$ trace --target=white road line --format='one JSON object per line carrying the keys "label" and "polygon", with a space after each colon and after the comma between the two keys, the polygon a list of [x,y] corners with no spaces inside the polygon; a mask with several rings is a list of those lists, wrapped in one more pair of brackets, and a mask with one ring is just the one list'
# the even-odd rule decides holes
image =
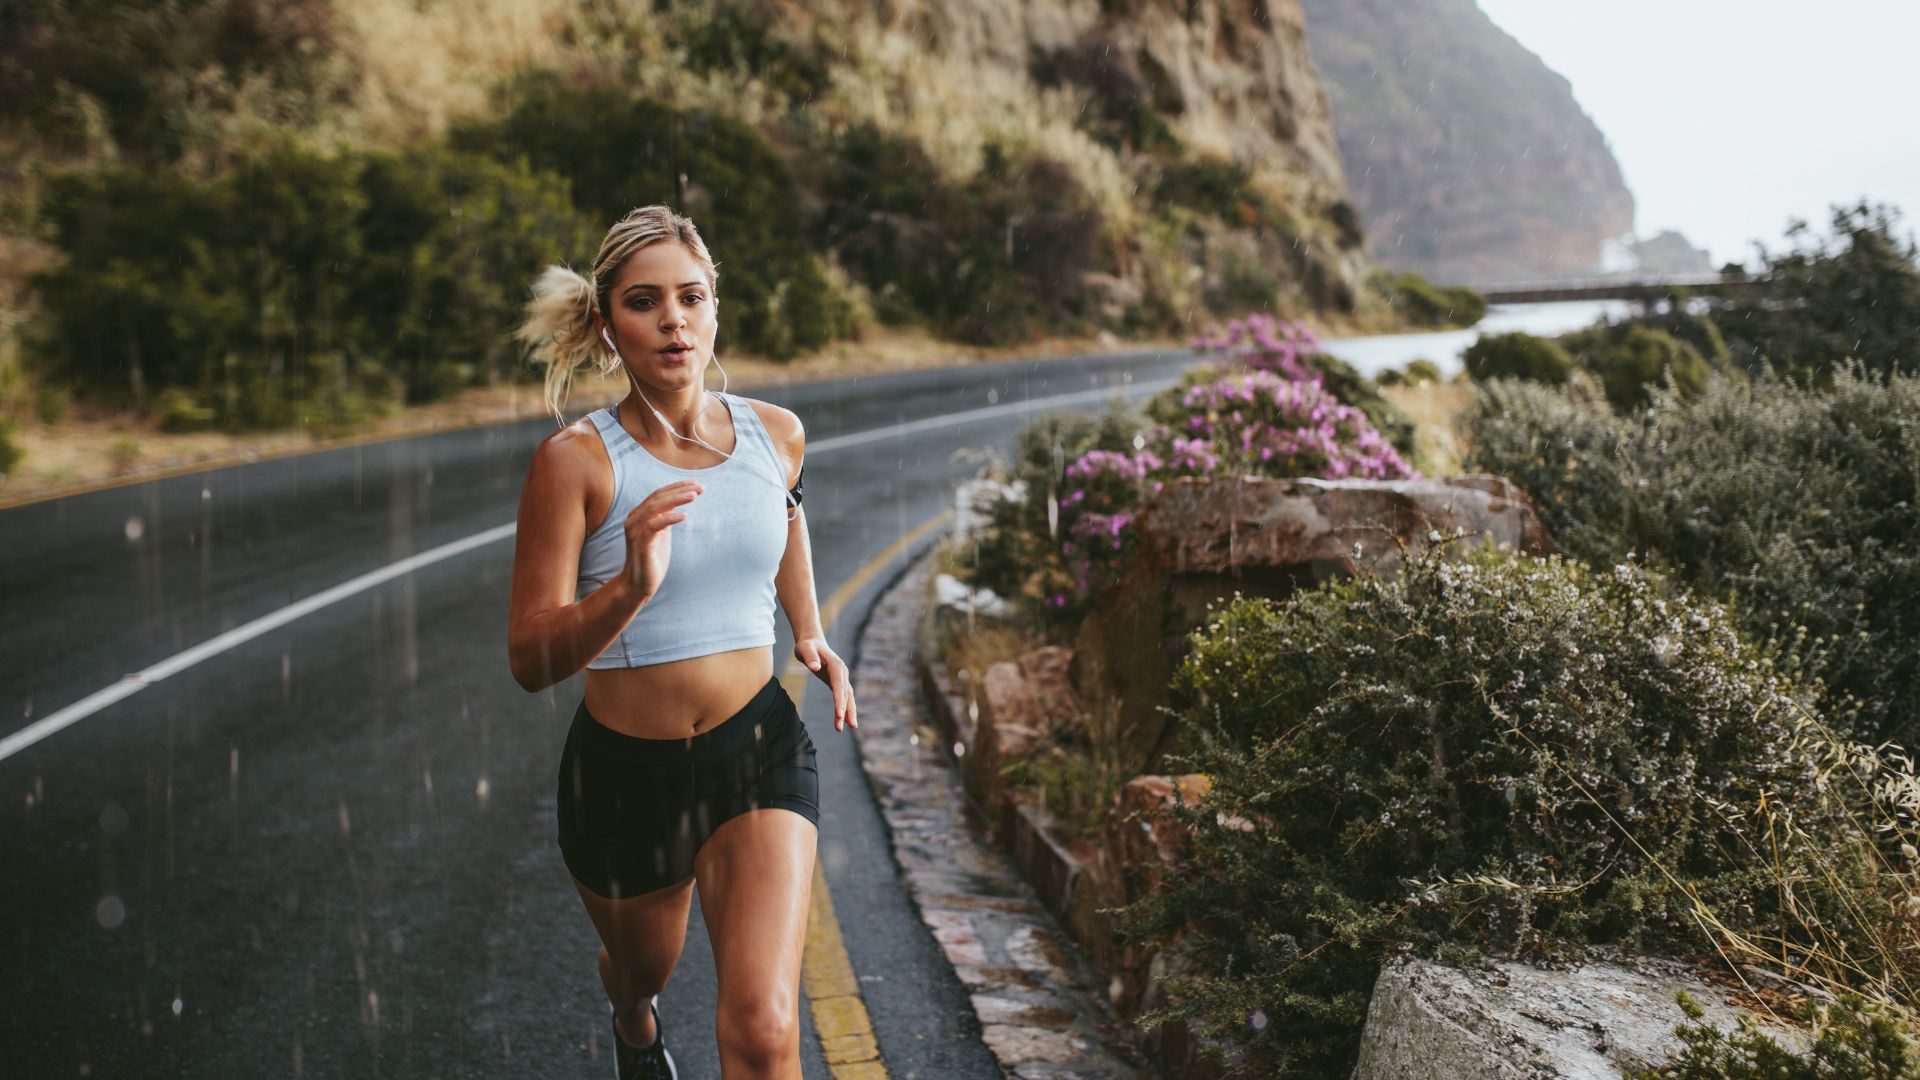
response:
{"label": "white road line", "polygon": [[[158,682],[311,613],[403,575],[513,535],[517,524],[510,522],[405,558],[351,579],[258,618],[154,664],[0,739],[1,761]],[[817,454],[992,417],[1069,405],[1116,396],[1139,396],[1174,384],[1178,379],[1161,379],[1004,404],[917,420],[824,439],[810,445],[807,452]]]}
{"label": "white road line", "polygon": [[1158,391],[1177,384],[1178,377],[1144,381],[980,408],[957,413],[947,414],[809,442],[808,453],[824,452],[988,418],[1101,400],[1117,396],[1138,396]]}

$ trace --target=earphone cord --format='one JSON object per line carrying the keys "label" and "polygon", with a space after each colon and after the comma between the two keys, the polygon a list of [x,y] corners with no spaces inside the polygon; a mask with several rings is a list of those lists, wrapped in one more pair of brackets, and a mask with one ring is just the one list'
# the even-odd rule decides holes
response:
{"label": "earphone cord", "polygon": [[[646,397],[630,370],[625,369],[623,362],[622,366],[635,390],[653,414],[675,438],[701,446],[729,460],[734,460],[734,455],[718,449],[695,435],[691,437],[680,435],[673,425]],[[797,518],[798,504],[785,484],[750,462],[742,460],[741,464],[757,476],[774,484],[782,493],[787,505],[786,517],[789,524]],[[712,361],[720,370],[723,382],[721,394],[725,394],[729,383],[727,374],[716,356]],[[697,429],[697,421],[713,403],[709,399],[690,423],[690,429]],[[703,394],[711,396],[712,392],[706,391],[703,386]],[[615,356],[620,356],[616,347]]]}

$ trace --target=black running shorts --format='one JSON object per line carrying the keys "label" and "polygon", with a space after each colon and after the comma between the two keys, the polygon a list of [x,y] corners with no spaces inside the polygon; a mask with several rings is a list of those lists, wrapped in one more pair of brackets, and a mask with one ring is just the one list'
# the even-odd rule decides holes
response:
{"label": "black running shorts", "polygon": [[614,731],[590,716],[583,700],[573,719],[562,756],[558,784],[558,837],[565,864],[572,875],[595,894],[610,898],[632,897],[684,881],[693,875],[695,854],[717,827],[739,814],[762,808],[790,809],[819,825],[816,750],[792,701],[776,678],[770,680],[742,710],[707,731],[684,739],[644,739]]}

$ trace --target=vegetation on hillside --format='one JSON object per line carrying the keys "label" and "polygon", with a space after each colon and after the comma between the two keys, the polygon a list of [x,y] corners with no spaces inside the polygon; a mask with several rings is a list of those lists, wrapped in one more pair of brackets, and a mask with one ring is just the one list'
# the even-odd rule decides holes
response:
{"label": "vegetation on hillside", "polygon": [[542,261],[587,262],[597,229],[635,205],[665,201],[696,219],[721,265],[724,346],[784,360],[857,335],[873,320],[993,346],[1103,329],[1135,335],[1180,331],[1199,312],[1346,310],[1363,303],[1336,264],[1362,240],[1351,207],[1301,197],[1293,181],[1182,140],[1177,119],[1157,108],[1136,65],[1092,35],[1064,49],[1036,51],[1025,70],[962,71],[934,56],[915,62],[865,22],[833,26],[771,2],[656,3],[643,26],[611,7],[572,0],[411,5],[392,0],[170,0],[166,4],[25,0],[0,12],[1,230],[39,255],[0,262],[0,277],[29,313],[23,330],[0,325],[0,410],[25,419],[42,390],[111,407],[131,406],[176,427],[347,423],[357,415],[531,373],[506,348],[518,298]]}

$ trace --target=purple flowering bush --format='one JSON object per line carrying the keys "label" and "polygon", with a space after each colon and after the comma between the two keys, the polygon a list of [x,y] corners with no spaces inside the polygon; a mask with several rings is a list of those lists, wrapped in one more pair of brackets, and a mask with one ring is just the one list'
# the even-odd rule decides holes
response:
{"label": "purple flowering bush", "polygon": [[1173,408],[1161,410],[1172,422],[1167,440],[1182,438],[1184,461],[1213,461],[1212,467],[1197,472],[1281,477],[1314,476],[1329,478],[1402,479],[1418,476],[1360,409],[1342,403],[1321,382],[1287,379],[1270,370],[1257,370],[1186,388]]}
{"label": "purple flowering bush", "polygon": [[[1026,498],[997,507],[988,536],[975,545],[976,582],[1006,596],[1036,597],[1049,615],[1071,621],[1094,594],[1116,582],[1137,544],[1131,526],[1140,504],[1168,482],[1183,476],[1235,476],[1397,479],[1418,477],[1395,444],[1410,442],[1411,424],[1394,414],[1369,381],[1345,365],[1318,352],[1318,341],[1310,329],[1263,315],[1235,321],[1193,341],[1194,348],[1221,355],[1223,365],[1200,369],[1150,403],[1145,414],[1117,411],[1095,420],[1060,413],[1037,420],[1023,435],[1014,477],[1025,483]],[[1365,402],[1408,432],[1404,440],[1391,437]]]}

